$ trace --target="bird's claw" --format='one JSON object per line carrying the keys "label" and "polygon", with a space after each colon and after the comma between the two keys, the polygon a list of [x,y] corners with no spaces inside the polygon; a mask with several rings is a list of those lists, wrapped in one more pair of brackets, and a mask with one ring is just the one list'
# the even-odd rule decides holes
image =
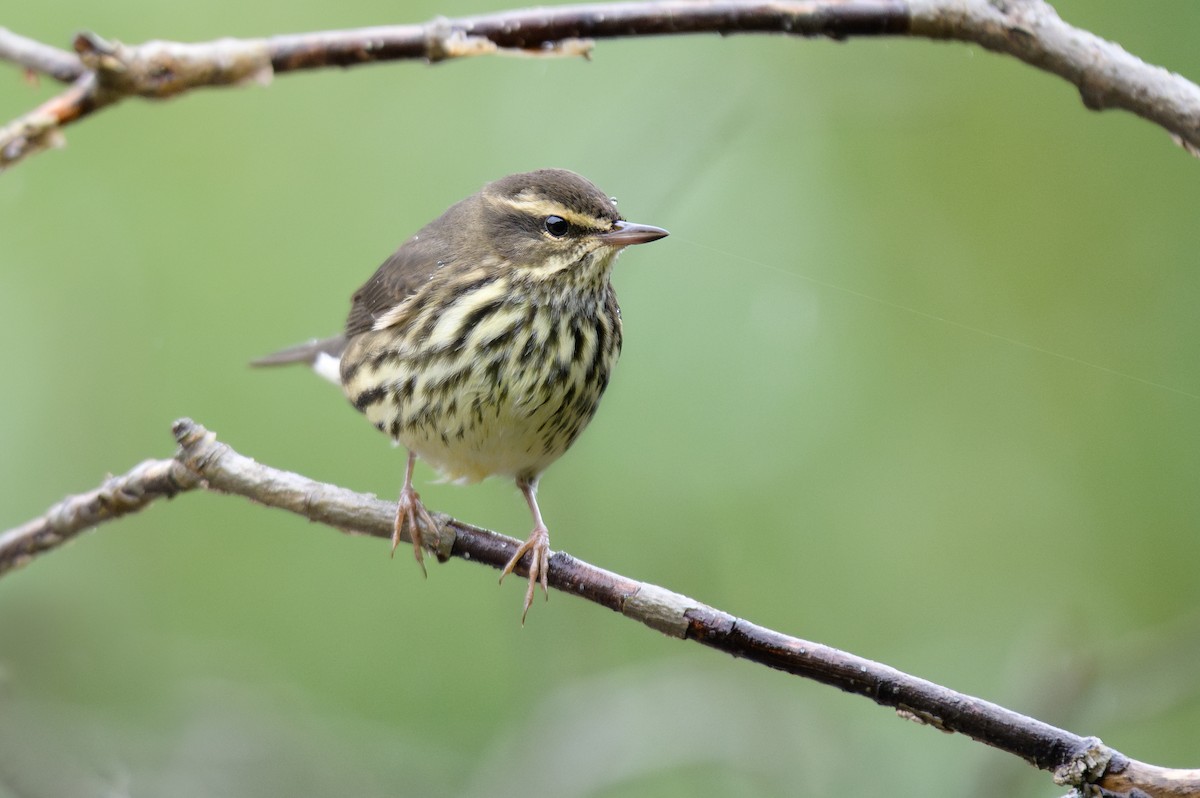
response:
{"label": "bird's claw", "polygon": [[548,532],[545,527],[536,527],[528,539],[520,546],[504,568],[500,577],[501,583],[508,574],[513,572],[518,563],[526,553],[530,553],[529,580],[523,607],[522,620],[523,625],[532,603],[536,588],[540,584],[548,599],[548,562],[550,553]]}
{"label": "bird's claw", "polygon": [[398,502],[392,539],[392,557],[401,540],[401,534],[406,525],[409,529],[415,558],[422,569],[423,575],[428,576],[423,560],[423,537],[421,529],[422,525],[431,533],[436,532],[437,526],[421,501],[418,493],[410,486],[406,486],[401,492]]}

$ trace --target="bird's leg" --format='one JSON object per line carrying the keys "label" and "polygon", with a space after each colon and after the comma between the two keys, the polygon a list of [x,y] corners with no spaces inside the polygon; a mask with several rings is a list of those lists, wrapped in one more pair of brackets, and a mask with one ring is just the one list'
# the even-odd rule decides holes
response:
{"label": "bird's leg", "polygon": [[529,537],[519,548],[503,569],[500,580],[513,571],[517,564],[526,553],[530,553],[529,580],[522,617],[522,625],[532,603],[536,588],[539,583],[548,599],[548,561],[550,552],[548,543],[549,539],[548,530],[542,518],[536,499],[537,478],[529,479],[518,479],[517,484],[527,501],[535,523],[534,527]]}
{"label": "bird's leg", "polygon": [[392,539],[392,557],[401,539],[401,533],[406,524],[409,528],[414,550],[415,559],[422,568],[423,574],[427,575],[423,560],[421,524],[424,524],[430,532],[435,532],[437,526],[421,501],[419,495],[411,484],[417,455],[410,451],[403,486],[399,496]]}

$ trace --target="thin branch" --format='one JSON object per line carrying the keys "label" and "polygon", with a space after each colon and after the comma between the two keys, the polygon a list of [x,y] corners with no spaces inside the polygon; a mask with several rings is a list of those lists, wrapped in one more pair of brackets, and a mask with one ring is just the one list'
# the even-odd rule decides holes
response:
{"label": "thin branch", "polygon": [[0,534],[0,576],[29,562],[39,555],[59,547],[79,534],[105,522],[142,509],[156,499],[172,497],[181,492],[199,487],[199,477],[177,460],[147,460],[122,476],[108,478],[101,487],[88,493],[69,497],[58,503],[41,516],[23,525]]}
{"label": "thin branch", "polygon": [[[128,97],[161,99],[202,87],[269,81],[276,73],[416,58],[429,63],[482,54],[589,55],[594,39],[708,33],[770,33],[805,37],[910,36],[974,43],[1060,76],[1077,87],[1086,106],[1094,111],[1120,107],[1165,128],[1189,152],[1200,151],[1200,87],[1176,74],[1138,59],[1113,43],[1066,24],[1044,0],[716,0],[700,4],[690,0],[663,0],[536,8],[454,19],[439,18],[427,23],[188,44],[155,41],[132,47],[81,33],[73,43],[84,68],[68,91],[0,129],[0,170],[39,150],[61,144],[61,128]],[[0,36],[0,57],[31,67],[34,63],[64,66],[69,55],[45,46],[40,59],[28,54],[30,47],[5,46]]]}
{"label": "thin branch", "polygon": [[[1165,798],[1200,795],[1200,771],[1167,769],[1131,760],[1092,737],[1082,737],[983,700],[962,694],[862,657],[767,629],[653,584],[636,581],[591,565],[558,551],[549,559],[549,584],[557,590],[592,601],[672,637],[691,640],[741,658],[862,695],[897,711],[901,716],[947,732],[959,733],[1021,757],[1038,768],[1052,772],[1055,781],[1090,795]],[[286,510],[352,534],[363,534],[390,540],[395,509],[392,503],[266,466],[240,454],[190,419],[181,419],[172,427],[180,449],[173,459],[146,461],[121,477],[110,478],[96,491],[65,499],[42,516],[0,535],[0,576],[53,549],[87,529],[146,507],[153,500],[200,488],[240,496],[265,505]],[[441,561],[456,557],[502,569],[520,541],[436,513],[437,536],[425,542]],[[528,575],[522,564],[517,574]]]}
{"label": "thin branch", "polygon": [[22,66],[31,71],[47,75],[60,82],[69,83],[81,77],[85,69],[79,58],[73,54],[60,49],[17,34],[4,27],[0,27],[0,60],[12,62]]}

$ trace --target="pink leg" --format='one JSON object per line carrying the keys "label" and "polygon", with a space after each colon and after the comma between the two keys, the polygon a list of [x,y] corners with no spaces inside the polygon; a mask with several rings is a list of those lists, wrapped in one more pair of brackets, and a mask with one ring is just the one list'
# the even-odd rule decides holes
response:
{"label": "pink leg", "polygon": [[524,555],[530,552],[529,580],[522,617],[522,625],[532,603],[536,588],[539,582],[548,599],[548,561],[550,552],[548,543],[549,539],[548,530],[542,518],[536,499],[537,478],[530,480],[519,479],[517,483],[527,501],[535,523],[534,527],[529,537],[519,548],[503,569],[500,579],[512,572]]}
{"label": "pink leg", "polygon": [[409,452],[404,484],[399,497],[392,539],[392,557],[401,539],[401,534],[406,525],[410,531],[410,538],[413,544],[415,559],[422,568],[423,574],[427,575],[423,560],[421,524],[431,532],[437,531],[437,526],[423,505],[418,494],[412,486],[412,478],[416,460],[416,454]]}

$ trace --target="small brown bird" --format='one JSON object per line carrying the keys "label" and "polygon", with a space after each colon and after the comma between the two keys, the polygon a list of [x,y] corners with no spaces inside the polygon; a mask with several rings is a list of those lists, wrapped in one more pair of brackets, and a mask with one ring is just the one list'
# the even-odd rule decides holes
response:
{"label": "small brown bird", "polygon": [[533,530],[504,568],[501,581],[527,553],[531,555],[522,621],[529,610],[537,583],[547,592],[549,536],[535,497],[540,475],[570,447],[594,414],[621,349],[621,315],[609,274],[622,248],[663,238],[667,230],[623,221],[614,202],[587,179],[566,170],[548,169],[503,177],[456,204],[405,242],[354,295],[344,335],[291,348],[255,361],[254,366],[305,362],[342,387],[347,397],[376,427],[407,448],[409,457],[397,508],[392,551],[407,527],[423,570],[422,529],[436,529],[411,482],[416,458],[422,458],[450,480],[469,484],[495,474],[512,477],[523,494],[534,518]]}

